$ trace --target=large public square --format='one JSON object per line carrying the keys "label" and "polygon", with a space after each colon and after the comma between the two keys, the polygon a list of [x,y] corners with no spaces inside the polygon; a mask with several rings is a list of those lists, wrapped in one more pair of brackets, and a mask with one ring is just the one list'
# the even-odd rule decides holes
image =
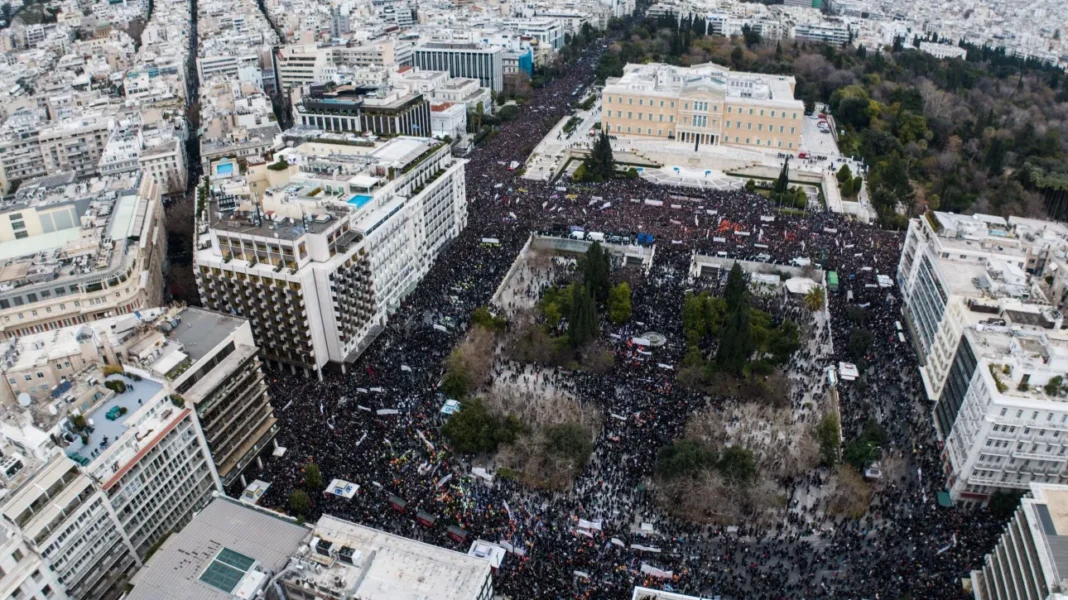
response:
{"label": "large public square", "polygon": [[[345,373],[327,372],[322,382],[281,371],[270,371],[272,401],[282,426],[277,440],[287,451],[248,473],[272,485],[259,504],[285,511],[288,494],[302,485],[304,464],[315,461],[327,481],[338,478],[361,486],[354,498],[313,495],[309,520],[326,513],[465,552],[473,539],[485,539],[511,549],[495,577],[495,591],[513,599],[625,598],[636,584],[725,598],[964,598],[961,581],[991,548],[1000,526],[983,508],[939,506],[935,499],[943,484],[928,404],[921,391],[911,347],[898,342],[894,323],[901,315],[894,288],[877,286],[876,275],[895,275],[903,236],[829,212],[782,214],[765,197],[745,192],[658,186],[640,178],[579,185],[524,180],[507,165],[527,159],[522,149],[546,135],[569,112],[569,93],[592,80],[599,48],[589,50],[568,72],[535,91],[518,116],[471,153],[466,169],[470,222],[390,320],[388,327]],[[734,523],[696,522],[667,513],[650,488],[659,449],[680,437],[696,414],[721,414],[723,422],[770,418],[745,409],[742,400],[677,384],[686,349],[680,310],[688,291],[719,288],[721,277],[690,277],[695,254],[785,265],[802,257],[838,273],[843,289],[827,295],[829,311],[813,317],[787,301],[776,309],[805,320],[805,340],[786,365],[789,381],[780,405],[789,427],[807,433],[819,411],[839,410],[844,439],[854,439],[872,418],[885,428],[889,439],[882,451],[897,468],[887,470],[860,519],[832,514],[826,501],[837,480],[833,470],[807,464],[771,478],[776,500],[757,515],[734,515]],[[553,489],[498,476],[491,484],[472,474],[472,457],[453,451],[442,434],[444,397],[440,387],[448,355],[466,336],[474,309],[489,305],[533,233],[564,235],[573,224],[596,232],[655,235],[651,263],[633,269],[634,313],[625,325],[604,328],[605,349],[615,360],[607,369],[564,369],[498,357],[491,366],[493,382],[530,403],[561,394],[597,419],[593,455],[569,485]],[[862,379],[840,383],[832,399],[824,377],[825,367],[847,360],[846,308],[863,305],[874,340]],[[529,309],[552,271],[523,264],[520,275],[529,286],[510,287],[495,306],[502,316]],[[652,330],[668,341],[639,354],[623,342]],[[768,445],[761,466],[773,470],[798,447]],[[449,538],[447,527],[460,526],[469,534],[464,544]],[[437,519],[430,527],[414,517],[420,511]]]}

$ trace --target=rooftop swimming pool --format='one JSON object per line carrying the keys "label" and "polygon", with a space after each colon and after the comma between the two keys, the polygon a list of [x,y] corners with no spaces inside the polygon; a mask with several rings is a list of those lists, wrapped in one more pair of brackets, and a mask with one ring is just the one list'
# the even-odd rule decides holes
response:
{"label": "rooftop swimming pool", "polygon": [[221,163],[216,166],[216,175],[230,175],[233,173],[234,167],[233,163]]}
{"label": "rooftop swimming pool", "polygon": [[355,194],[346,202],[351,205],[355,205],[358,209],[361,208],[370,202],[373,198],[372,196],[360,194]]}

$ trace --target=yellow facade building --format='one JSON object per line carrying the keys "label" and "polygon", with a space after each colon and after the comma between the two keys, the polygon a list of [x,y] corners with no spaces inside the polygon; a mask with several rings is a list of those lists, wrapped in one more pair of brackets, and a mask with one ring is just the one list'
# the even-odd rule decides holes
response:
{"label": "yellow facade building", "polygon": [[796,153],[800,149],[804,114],[803,102],[793,98],[795,79],[790,76],[735,72],[711,63],[686,68],[656,63],[626,65],[623,77],[607,79],[602,95],[602,128],[611,135],[621,137],[656,138],[692,143],[697,148],[706,145],[735,145]]}

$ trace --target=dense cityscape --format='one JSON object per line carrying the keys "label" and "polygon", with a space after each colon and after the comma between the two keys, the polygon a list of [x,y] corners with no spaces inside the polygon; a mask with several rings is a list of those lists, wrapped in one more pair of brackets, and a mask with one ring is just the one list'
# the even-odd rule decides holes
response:
{"label": "dense cityscape", "polygon": [[539,0],[516,4],[395,0],[108,0],[27,0],[0,5],[0,353],[0,599],[430,600],[1055,599],[1068,593],[1068,224],[1068,105],[1065,5],[945,2],[919,6],[861,0],[716,1]]}

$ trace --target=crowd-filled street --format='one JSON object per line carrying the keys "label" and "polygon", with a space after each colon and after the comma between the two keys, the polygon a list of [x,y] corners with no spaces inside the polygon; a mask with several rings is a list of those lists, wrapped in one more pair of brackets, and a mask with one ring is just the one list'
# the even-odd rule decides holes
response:
{"label": "crowd-filled street", "polygon": [[[339,477],[361,486],[355,498],[313,495],[310,520],[326,513],[464,552],[475,538],[513,546],[493,581],[496,592],[514,599],[628,599],[635,584],[727,598],[965,598],[960,582],[992,547],[1000,526],[984,509],[938,506],[934,497],[943,484],[930,416],[908,344],[898,344],[894,322],[902,319],[895,289],[876,285],[876,274],[895,276],[903,236],[829,212],[786,215],[761,196],[745,192],[664,188],[639,179],[577,185],[526,180],[507,168],[571,111],[572,89],[591,82],[600,46],[590,49],[567,73],[538,89],[520,109],[519,117],[473,150],[466,167],[469,223],[390,321],[388,327],[346,373],[325,373],[323,382],[280,371],[270,371],[272,401],[282,426],[276,440],[288,450],[283,457],[266,459],[264,471],[247,473],[272,484],[260,504],[285,510],[289,492],[302,486],[302,466],[314,460],[326,481]],[[704,396],[675,384],[675,372],[657,365],[680,365],[685,349],[680,316],[693,252],[749,260],[765,255],[781,265],[801,257],[838,272],[842,289],[829,294],[831,321],[814,327],[815,339],[794,357],[793,405],[824,390],[823,368],[846,358],[845,327],[838,325],[848,304],[865,305],[874,339],[865,384],[839,383],[843,437],[855,437],[869,418],[877,418],[888,431],[891,449],[907,457],[908,467],[879,490],[865,519],[840,521],[804,499],[817,497],[830,472],[816,469],[781,483],[788,493],[780,521],[772,525],[696,526],[666,516],[645,487],[654,470],[658,449],[679,437],[689,417],[699,410],[728,404],[730,399]],[[463,335],[474,309],[487,305],[532,232],[565,234],[571,225],[609,234],[651,233],[657,241],[653,266],[633,292],[634,315],[626,326],[603,325],[604,340],[662,331],[669,341],[645,361],[620,360],[600,374],[513,366],[498,373],[532,389],[549,385],[597,408],[606,423],[596,442],[594,456],[568,493],[550,493],[498,478],[491,487],[470,476],[471,463],[450,449],[441,434],[443,397],[438,391],[446,357]],[[463,544],[447,537],[448,525],[462,526],[469,534]],[[672,573],[657,579],[638,570],[643,562]],[[577,519],[602,522],[602,529],[576,529]],[[432,527],[417,522],[417,510],[437,517]],[[407,502],[402,511],[389,502],[392,495]],[[480,244],[486,236],[500,240],[500,246]],[[397,414],[377,415],[378,409],[396,409]]]}

